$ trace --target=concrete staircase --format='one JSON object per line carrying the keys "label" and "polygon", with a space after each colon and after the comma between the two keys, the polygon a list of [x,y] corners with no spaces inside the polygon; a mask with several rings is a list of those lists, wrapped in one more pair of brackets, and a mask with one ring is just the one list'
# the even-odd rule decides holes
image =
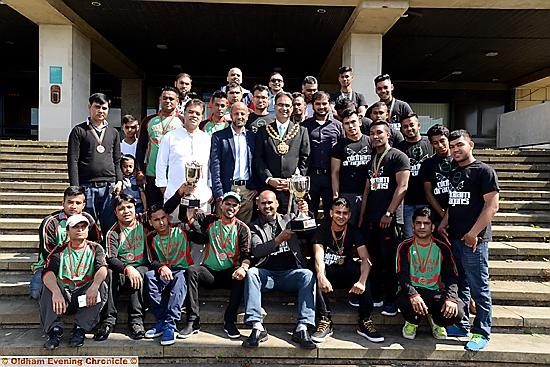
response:
{"label": "concrete staircase", "polygon": [[[229,294],[224,291],[203,291],[200,296],[204,302],[201,311],[203,329],[198,335],[169,347],[161,347],[156,340],[133,341],[126,336],[125,313],[122,309],[117,329],[107,342],[100,343],[89,341],[76,353],[64,345],[54,354],[109,355],[139,355],[143,365],[172,362],[243,364],[258,363],[275,365],[284,364],[364,364],[368,363],[410,365],[421,359],[425,365],[446,363],[452,365],[493,365],[514,363],[518,365],[550,365],[550,206],[550,152],[538,150],[479,150],[475,152],[477,158],[491,164],[498,172],[501,188],[501,208],[493,223],[494,240],[490,244],[490,274],[494,308],[493,315],[494,333],[488,350],[475,354],[463,350],[463,340],[454,338],[444,341],[434,341],[425,328],[413,343],[400,337],[401,317],[384,317],[375,311],[374,320],[388,340],[376,346],[355,334],[356,312],[347,305],[344,293],[337,294],[338,301],[334,307],[335,336],[314,351],[302,351],[291,342],[289,333],[295,320],[295,298],[279,294],[266,297],[264,304],[268,314],[265,320],[271,338],[258,349],[252,351],[241,349],[240,343],[226,339],[221,328],[223,310]],[[41,347],[44,340],[40,330],[37,304],[27,298],[30,264],[36,260],[38,244],[37,230],[42,218],[61,206],[62,192],[67,185],[66,162],[66,144],[57,142],[0,141],[0,355],[42,355],[46,353]]]}

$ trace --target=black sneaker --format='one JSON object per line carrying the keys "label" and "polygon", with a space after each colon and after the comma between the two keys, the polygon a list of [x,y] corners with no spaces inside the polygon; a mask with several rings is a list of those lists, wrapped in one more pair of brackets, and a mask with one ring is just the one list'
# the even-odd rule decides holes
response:
{"label": "black sneaker", "polygon": [[97,341],[103,341],[107,339],[112,331],[113,331],[113,326],[109,324],[105,323],[99,327],[94,335],[94,340]]}
{"label": "black sneaker", "polygon": [[82,327],[74,326],[72,333],[72,335],[69,341],[69,346],[72,347],[79,347],[83,345],[84,344],[85,336],[85,331]]}
{"label": "black sneaker", "polygon": [[129,326],[131,338],[137,340],[143,339],[145,336],[145,330],[143,325],[138,323],[134,323]]}
{"label": "black sneaker", "polygon": [[362,336],[366,338],[370,341],[375,343],[379,343],[384,341],[384,337],[378,332],[372,321],[373,320],[364,320],[360,321],[357,327],[357,333]]}
{"label": "black sneaker", "polygon": [[194,334],[198,333],[200,329],[200,319],[198,318],[192,321],[188,321],[186,325],[183,329],[180,330],[177,337],[180,338],[185,339],[190,337]]}
{"label": "black sneaker", "polygon": [[241,337],[240,331],[239,331],[234,322],[225,322],[224,325],[224,330],[227,335],[230,339],[237,339]]}
{"label": "black sneaker", "polygon": [[52,350],[56,349],[59,345],[63,335],[63,329],[60,327],[53,327],[48,333],[48,340],[45,342],[44,347],[45,349]]}
{"label": "black sneaker", "polygon": [[317,325],[316,330],[311,336],[311,338],[314,342],[319,343],[320,343],[324,342],[326,338],[332,336],[333,334],[333,324],[331,320],[327,318],[323,318],[318,321]]}

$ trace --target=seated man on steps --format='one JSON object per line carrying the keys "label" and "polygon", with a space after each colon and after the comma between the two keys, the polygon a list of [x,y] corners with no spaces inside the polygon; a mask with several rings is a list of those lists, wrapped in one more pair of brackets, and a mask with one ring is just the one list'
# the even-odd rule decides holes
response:
{"label": "seated man on steps", "polygon": [[399,245],[397,255],[397,274],[399,281],[399,289],[397,297],[397,305],[406,321],[402,331],[403,338],[414,339],[421,318],[426,315],[435,339],[447,339],[445,327],[460,321],[464,313],[464,303],[458,298],[458,274],[450,246],[440,241],[432,235],[435,226],[432,220],[432,211],[427,207],[416,209],[412,216],[414,236],[406,240]]}
{"label": "seated man on steps", "polygon": [[69,241],[62,246],[55,248],[48,258],[43,274],[44,286],[39,303],[41,324],[48,337],[44,347],[51,350],[58,347],[63,334],[63,323],[60,315],[76,313],[73,330],[73,334],[69,342],[70,347],[79,347],[83,345],[85,337],[85,333],[91,331],[99,321],[101,311],[107,299],[108,286],[105,281],[107,274],[107,265],[103,249],[99,244],[87,240],[89,223],[88,219],[80,214],[70,216],[67,222]]}
{"label": "seated man on steps", "polygon": [[[204,258],[200,264],[194,264],[189,266],[186,273],[188,293],[186,301],[187,313],[187,324],[178,334],[179,338],[187,338],[200,331],[199,300],[199,284],[203,284],[210,288],[223,288],[231,290],[229,302],[224,315],[224,330],[230,339],[238,339],[241,335],[235,324],[239,307],[243,297],[246,273],[250,265],[249,253],[250,243],[250,231],[244,222],[235,218],[240,208],[241,196],[231,191],[224,194],[221,199],[221,217],[212,214],[208,215],[197,212],[189,219],[186,214],[189,210],[184,206],[180,206],[179,215],[179,221],[193,225],[193,230],[207,236],[207,243],[204,254]],[[180,203],[183,196],[192,192],[193,186],[185,182],[175,194],[164,204],[167,212],[174,210]]]}
{"label": "seated man on steps", "polygon": [[[333,326],[328,294],[338,287],[348,289],[350,294],[358,296],[359,306],[359,319],[357,327],[357,333],[372,342],[383,342],[384,338],[376,329],[370,317],[373,309],[371,296],[367,280],[371,267],[371,263],[365,240],[357,227],[350,223],[350,202],[344,198],[335,198],[330,211],[330,221],[323,224],[318,228],[312,240],[315,263],[315,269],[317,276],[317,290],[316,305],[318,321],[317,330],[312,336],[313,342],[324,342],[327,337],[333,334]],[[355,249],[361,260],[361,263],[353,260]]]}
{"label": "seated man on steps", "polygon": [[99,242],[101,239],[101,234],[95,223],[94,219],[88,213],[83,212],[86,201],[84,188],[79,186],[70,186],[65,189],[62,204],[63,208],[47,216],[43,219],[39,229],[39,251],[37,263],[32,264],[31,269],[33,273],[29,286],[30,293],[30,297],[37,300],[39,299],[43,287],[42,272],[49,254],[57,247],[63,245],[67,240],[66,220],[72,215],[79,214],[85,215],[90,224],[88,234],[88,240]]}
{"label": "seated man on steps", "polygon": [[[251,324],[253,328],[249,337],[242,343],[243,347],[258,347],[260,342],[267,340],[268,336],[267,332],[262,324],[261,305],[262,291],[280,290],[286,292],[298,292],[298,315],[297,326],[291,339],[305,349],[315,349],[316,345],[311,339],[307,326],[315,326],[315,279],[312,271],[306,268],[306,260],[302,254],[298,238],[294,232],[287,228],[292,218],[290,214],[282,215],[277,213],[278,203],[275,193],[269,190],[264,190],[260,195],[258,201],[259,217],[251,223],[251,254],[256,262],[255,266],[248,270],[245,286],[245,313],[244,320],[245,324]],[[307,202],[302,201],[299,207],[300,212],[308,212]]]}

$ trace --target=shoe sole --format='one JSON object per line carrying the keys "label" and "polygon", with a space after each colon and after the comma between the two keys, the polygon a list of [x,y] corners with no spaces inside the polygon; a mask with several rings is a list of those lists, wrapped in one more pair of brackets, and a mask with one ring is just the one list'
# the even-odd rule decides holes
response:
{"label": "shoe sole", "polygon": [[403,338],[410,340],[414,340],[416,336],[416,332],[414,335],[409,335],[403,332],[402,333]]}
{"label": "shoe sole", "polygon": [[224,331],[229,338],[232,339],[237,339],[241,337],[241,336],[240,332],[239,334],[231,334],[226,330],[224,328]]}
{"label": "shoe sole", "polygon": [[312,341],[316,342],[317,343],[321,343],[325,342],[326,338],[331,337],[333,334],[333,332],[329,332],[325,337],[321,338],[316,337],[312,336],[311,337]]}
{"label": "shoe sole", "polygon": [[200,329],[196,330],[192,330],[194,331],[190,334],[184,334],[186,335],[180,334],[178,332],[177,338],[184,339],[186,339],[192,336],[193,335],[198,333]]}
{"label": "shoe sole", "polygon": [[157,332],[159,333],[151,334],[147,334],[147,332],[144,336],[144,338],[151,339],[157,338],[158,337],[162,335],[162,332]]}
{"label": "shoe sole", "polygon": [[[243,342],[242,347],[249,348],[256,348],[260,345],[250,345]],[[266,336],[262,338],[257,342],[262,343],[268,340],[269,335],[266,335]]]}
{"label": "shoe sole", "polygon": [[473,348],[466,346],[463,348],[468,351],[479,352],[477,351],[482,351],[487,346],[485,346],[481,348]]}
{"label": "shoe sole", "polygon": [[348,301],[348,304],[353,307],[358,308],[360,306],[359,303],[353,303],[350,301]]}
{"label": "shoe sole", "polygon": [[433,332],[432,333],[433,337],[438,340],[445,340],[447,339],[447,335],[440,335]]}
{"label": "shoe sole", "polygon": [[357,334],[358,334],[364,337],[368,340],[374,343],[379,343],[384,342],[385,338],[384,337],[376,338],[371,337],[364,333],[359,330],[356,330]]}
{"label": "shoe sole", "polygon": [[392,313],[384,311],[382,311],[381,314],[385,316],[396,316],[398,312]]}
{"label": "shoe sole", "polygon": [[161,341],[160,344],[160,345],[167,346],[167,345],[171,345],[175,343],[175,339],[172,340],[165,341]]}

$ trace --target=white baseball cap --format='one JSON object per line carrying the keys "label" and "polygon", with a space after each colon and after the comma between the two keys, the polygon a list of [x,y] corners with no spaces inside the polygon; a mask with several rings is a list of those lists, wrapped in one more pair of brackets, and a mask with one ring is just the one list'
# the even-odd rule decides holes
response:
{"label": "white baseball cap", "polygon": [[69,217],[66,222],[67,226],[72,228],[73,227],[82,222],[85,222],[89,227],[89,221],[84,215],[80,214],[76,214]]}

